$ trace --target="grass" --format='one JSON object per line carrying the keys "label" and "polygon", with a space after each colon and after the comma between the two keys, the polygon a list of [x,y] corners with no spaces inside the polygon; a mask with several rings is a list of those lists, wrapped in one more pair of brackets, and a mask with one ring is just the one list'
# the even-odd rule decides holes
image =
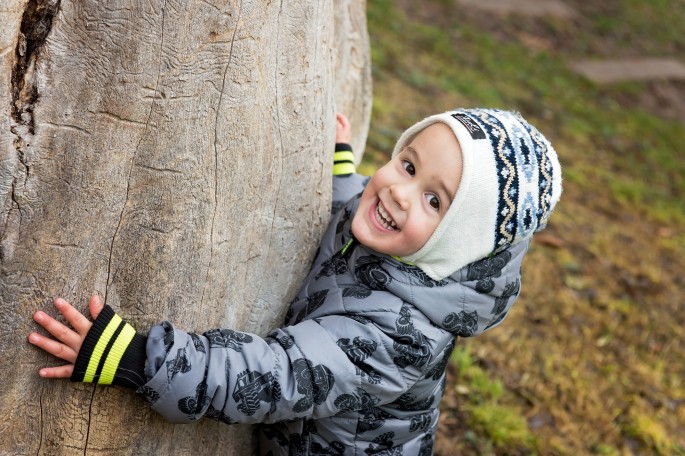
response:
{"label": "grass", "polygon": [[533,451],[536,445],[535,438],[529,429],[520,407],[509,403],[503,396],[504,390],[503,383],[478,366],[468,347],[458,347],[454,350],[451,361],[453,365],[457,367],[458,376],[454,382],[454,391],[468,400],[461,406],[466,415],[470,434],[468,438],[472,444],[478,447],[480,451],[487,450],[514,448],[521,450]]}
{"label": "grass", "polygon": [[685,319],[681,310],[685,271],[685,164],[681,150],[685,140],[685,124],[644,103],[656,89],[653,83],[626,83],[598,87],[570,71],[566,62],[575,58],[600,58],[604,55],[676,56],[683,62],[685,1],[612,0],[596,4],[568,0],[580,13],[573,21],[544,18],[499,17],[471,11],[442,0],[427,0],[419,11],[406,1],[368,0],[368,26],[371,37],[374,90],[372,124],[361,172],[370,174],[387,159],[399,134],[421,117],[456,107],[502,107],[518,110],[553,142],[564,168],[564,196],[546,231],[563,242],[557,248],[535,242],[525,261],[522,294],[502,326],[474,340],[460,340],[452,360],[435,454],[468,454],[685,454],[685,356],[678,346],[685,335]]}

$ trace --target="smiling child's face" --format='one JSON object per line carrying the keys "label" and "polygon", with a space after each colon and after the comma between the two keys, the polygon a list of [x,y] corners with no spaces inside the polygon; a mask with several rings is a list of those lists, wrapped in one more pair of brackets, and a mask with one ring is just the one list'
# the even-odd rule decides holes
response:
{"label": "smiling child's face", "polygon": [[352,223],[352,232],[360,243],[380,253],[402,257],[411,255],[423,247],[440,223],[457,191],[462,173],[462,158],[460,146],[452,130],[444,123],[434,123],[424,129],[397,155],[373,175],[362,194],[358,208]]}

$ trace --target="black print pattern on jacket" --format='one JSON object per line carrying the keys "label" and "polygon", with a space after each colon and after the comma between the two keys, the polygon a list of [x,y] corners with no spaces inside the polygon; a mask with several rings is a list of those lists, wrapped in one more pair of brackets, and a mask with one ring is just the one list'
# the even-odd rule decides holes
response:
{"label": "black print pattern on jacket", "polygon": [[442,287],[448,284],[445,280],[436,281],[431,278],[424,272],[419,267],[404,264],[400,264],[396,267],[399,271],[407,273],[411,284],[417,286],[423,286],[431,288],[434,287]]}
{"label": "black print pattern on jacket", "polygon": [[347,270],[347,260],[339,251],[329,259],[323,262],[320,267],[320,270],[315,276],[316,281],[322,277],[329,277],[335,275],[339,275],[345,273]]}
{"label": "black print pattern on jacket", "polygon": [[394,432],[391,431],[380,435],[373,440],[365,451],[366,455],[385,456],[403,456],[403,446],[401,445],[394,447],[393,444]]}
{"label": "black print pattern on jacket", "polygon": [[347,338],[342,338],[337,341],[337,344],[355,365],[356,374],[363,378],[366,378],[367,382],[371,384],[379,384],[382,378],[369,366],[363,362],[375,352],[378,344],[374,341],[368,340],[357,336],[351,341]]}
{"label": "black print pattern on jacket", "polygon": [[338,235],[342,232],[345,225],[349,221],[351,214],[351,209],[347,208],[345,208],[344,212],[336,226],[336,235]]}
{"label": "black print pattern on jacket", "polygon": [[449,313],[445,318],[442,323],[444,327],[455,335],[463,337],[469,337],[474,335],[477,328],[478,315],[476,310],[471,312],[461,311],[458,313]]}
{"label": "black print pattern on jacket", "polygon": [[185,347],[178,350],[175,358],[166,362],[167,374],[170,383],[178,373],[185,373],[189,372],[192,367],[188,358]]}
{"label": "black print pattern on jacket", "polygon": [[403,306],[400,311],[400,315],[396,321],[396,330],[399,336],[393,343],[393,349],[400,354],[393,358],[393,362],[399,367],[404,368],[410,365],[421,367],[428,362],[430,355],[430,349],[423,334],[414,328],[411,318],[411,312],[407,306]]}
{"label": "black print pattern on jacket", "polygon": [[260,408],[260,401],[270,403],[272,411],[275,407],[275,404],[280,400],[281,396],[280,386],[270,371],[264,374],[258,371],[251,371],[248,369],[238,374],[236,384],[233,391],[232,396],[237,405],[238,410],[242,413],[249,416],[253,415]]}
{"label": "black print pattern on jacket", "polygon": [[358,315],[348,315],[347,317],[361,324],[366,325],[370,324],[373,322],[371,320],[365,317]]}
{"label": "black print pattern on jacket", "polygon": [[518,279],[514,282],[510,283],[506,285],[502,295],[495,299],[495,304],[492,310],[492,314],[497,315],[501,314],[506,308],[507,303],[510,298],[518,294],[520,289],[520,282]]}
{"label": "black print pattern on jacket", "polygon": [[220,347],[229,348],[238,352],[241,352],[243,348],[243,344],[251,343],[254,339],[249,335],[241,332],[237,332],[229,329],[217,329],[206,332],[204,335],[209,339],[210,347]]}
{"label": "black print pattern on jacket", "polygon": [[305,307],[299,313],[294,321],[294,324],[300,323],[302,321],[309,315],[317,309],[324,303],[329,290],[325,289],[314,293],[306,298],[307,303]]}
{"label": "black print pattern on jacket", "polygon": [[202,341],[198,335],[193,333],[188,333],[191,338],[193,342],[193,344],[196,350],[203,353],[206,353],[205,347]]}
{"label": "black print pattern on jacket", "polygon": [[369,410],[379,403],[380,399],[359,387],[355,387],[355,393],[346,393],[342,394],[335,399],[334,405],[339,408],[339,414],[342,413],[359,410],[365,412]]}
{"label": "black print pattern on jacket", "polygon": [[385,423],[388,418],[392,418],[390,414],[378,408],[374,407],[369,410],[365,413],[362,416],[359,420],[357,426],[357,432],[361,434],[365,432],[378,429]]}
{"label": "black print pattern on jacket", "polygon": [[314,293],[311,296],[307,297],[307,309],[306,316],[312,313],[320,307],[324,302],[328,293],[329,289],[325,289]]}
{"label": "black print pattern on jacket", "polygon": [[[195,395],[186,397],[179,400],[178,405],[179,410],[193,419],[206,408],[211,400],[206,394],[207,390],[207,385],[204,380],[197,385]],[[207,370],[205,370],[205,375],[206,377]]]}
{"label": "black print pattern on jacket", "polygon": [[216,409],[210,404],[204,416],[227,424],[237,424],[238,422],[230,418],[229,416],[225,415],[223,411]]}
{"label": "black print pattern on jacket", "polygon": [[288,456],[308,456],[308,444],[311,435],[317,432],[316,428],[312,420],[306,419],[303,424],[302,434],[290,434],[288,437]]}
{"label": "black print pattern on jacket", "polygon": [[333,441],[330,446],[324,447],[320,444],[316,442],[312,442],[311,447],[311,456],[342,456],[345,450],[345,446],[341,442]]}
{"label": "black print pattern on jacket", "polygon": [[314,404],[319,405],[325,401],[334,385],[335,379],[329,368],[321,364],[314,366],[309,360],[301,358],[293,361],[293,371],[297,385],[297,391],[304,395],[293,407],[293,412],[300,413],[306,411]]}
{"label": "black print pattern on jacket", "polygon": [[369,340],[357,336],[351,341],[347,338],[342,338],[337,341],[337,345],[344,351],[348,358],[354,362],[355,364],[363,361],[371,355],[377,349],[377,342]]}
{"label": "black print pattern on jacket", "polygon": [[426,434],[421,440],[419,452],[417,456],[432,456],[433,452],[433,434]]}
{"label": "black print pattern on jacket", "polygon": [[160,398],[160,395],[153,389],[146,385],[143,386],[139,388],[138,388],[136,392],[140,394],[149,402],[153,404]]}
{"label": "black print pattern on jacket", "polygon": [[417,415],[413,415],[410,420],[410,426],[409,428],[410,432],[423,431],[427,430],[430,426],[431,422],[431,413],[429,412],[428,412]]}
{"label": "black print pattern on jacket", "polygon": [[486,330],[500,323],[505,318],[506,314],[505,310],[510,298],[517,296],[520,290],[520,280],[517,278],[515,282],[510,283],[506,285],[502,295],[496,298],[494,306],[491,313],[495,315],[495,318],[486,326]]}
{"label": "black print pattern on jacket", "polygon": [[356,374],[363,378],[365,378],[368,383],[373,385],[381,383],[381,376],[373,370],[374,369],[365,365],[363,366],[369,370],[367,371],[363,370],[356,366]]}
{"label": "black print pattern on jacket", "polygon": [[365,299],[372,295],[372,291],[367,288],[361,286],[353,285],[343,287],[342,297],[353,297],[359,299]]}
{"label": "black print pattern on jacket", "polygon": [[501,277],[502,269],[512,260],[512,253],[506,250],[496,255],[480,260],[469,265],[467,271],[467,280],[472,281],[477,281],[475,290],[479,293],[488,293],[493,290],[494,286],[493,278]]}
{"label": "black print pattern on jacket", "polygon": [[[301,434],[291,434],[286,437],[279,424],[262,425],[262,431],[268,440],[275,440],[280,447],[286,449],[289,456],[340,456],[344,455],[345,449],[345,445],[338,441],[331,441],[329,446],[325,446],[314,440],[314,438],[317,434],[317,430],[313,420],[305,420],[302,432]],[[266,456],[273,453],[266,453]]]}
{"label": "black print pattern on jacket", "polygon": [[432,395],[424,400],[417,400],[416,396],[412,393],[406,393],[402,395],[394,402],[391,405],[395,408],[402,411],[424,411],[430,408],[435,400],[435,396]]}
{"label": "black print pattern on jacket", "polygon": [[285,351],[293,347],[295,342],[293,337],[289,335],[285,336],[279,337],[277,332],[273,332],[266,337],[275,340]]}
{"label": "black print pattern on jacket", "polygon": [[166,322],[165,321],[162,325],[165,329],[166,330],[163,341],[166,353],[170,353],[169,352],[171,348],[174,343],[174,332],[172,327],[170,323]]}
{"label": "black print pattern on jacket", "polygon": [[386,290],[392,279],[392,277],[386,269],[382,267],[383,259],[379,257],[369,256],[359,257],[355,266],[355,276],[360,283],[372,290],[377,290],[381,291]]}
{"label": "black print pattern on jacket", "polygon": [[454,347],[454,340],[451,343],[447,345],[443,351],[442,357],[440,361],[432,368],[426,373],[426,378],[432,378],[432,380],[438,380],[443,373],[444,373]]}

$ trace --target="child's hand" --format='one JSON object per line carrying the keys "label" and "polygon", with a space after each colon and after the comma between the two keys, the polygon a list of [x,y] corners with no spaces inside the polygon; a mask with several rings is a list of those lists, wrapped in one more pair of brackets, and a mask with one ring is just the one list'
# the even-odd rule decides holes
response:
{"label": "child's hand", "polygon": [[347,118],[341,113],[336,113],[336,143],[344,143],[349,144],[352,138],[351,135],[351,127],[349,122]]}
{"label": "child's hand", "polygon": [[[85,338],[92,325],[88,319],[62,298],[56,298],[54,302],[55,306],[74,329],[69,328],[41,311],[37,311],[32,318],[58,340],[43,336],[35,332],[30,333],[28,337],[29,342],[45,351],[66,361],[71,364],[54,367],[43,368],[39,372],[40,376],[48,378],[67,378],[71,376],[78,353]],[[90,298],[89,305],[91,315],[95,320],[103,308],[99,295],[94,295]]]}

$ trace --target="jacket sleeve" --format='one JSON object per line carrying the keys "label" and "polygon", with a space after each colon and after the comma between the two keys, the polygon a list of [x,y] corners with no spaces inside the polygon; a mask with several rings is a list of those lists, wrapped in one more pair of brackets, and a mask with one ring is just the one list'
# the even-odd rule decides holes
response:
{"label": "jacket sleeve", "polygon": [[[400,396],[423,375],[423,370],[413,365],[397,365],[398,341],[391,330],[386,331],[367,319],[333,315],[301,322],[295,325],[279,329],[264,338],[249,333],[223,329],[212,330],[200,335],[182,331],[167,322],[153,327],[146,338],[139,335],[134,344],[125,345],[114,342],[110,353],[121,352],[121,362],[111,383],[135,388],[151,402],[152,408],[171,422],[188,423],[205,416],[229,423],[267,423],[302,417],[320,418],[368,408],[391,402]],[[81,349],[78,364],[97,364],[99,359],[109,357],[96,350]],[[106,330],[89,333],[95,347],[106,345],[115,337],[108,337]],[[108,307],[106,318],[96,326],[106,328],[122,320]],[[73,380],[107,383],[96,379],[77,376]],[[147,359],[143,373],[140,363],[141,356]],[[133,360],[137,360],[135,374],[130,373]],[[141,351],[140,342],[147,342]]]}
{"label": "jacket sleeve", "polygon": [[345,143],[337,143],[335,147],[333,174],[333,183],[332,214],[338,211],[344,204],[363,190],[369,179],[369,177],[357,174],[354,160],[355,158],[351,146]]}
{"label": "jacket sleeve", "polygon": [[209,331],[201,335],[188,334],[168,323],[154,327],[148,337],[146,374],[150,380],[138,390],[152,402],[152,408],[170,421],[181,423],[190,422],[206,416],[228,423],[268,423],[302,417],[321,418],[363,409],[391,402],[401,395],[421,377],[422,370],[411,365],[401,368],[392,361],[397,358],[393,337],[369,323],[338,315],[302,321],[295,325],[279,329],[264,338],[248,333],[225,329]]}

